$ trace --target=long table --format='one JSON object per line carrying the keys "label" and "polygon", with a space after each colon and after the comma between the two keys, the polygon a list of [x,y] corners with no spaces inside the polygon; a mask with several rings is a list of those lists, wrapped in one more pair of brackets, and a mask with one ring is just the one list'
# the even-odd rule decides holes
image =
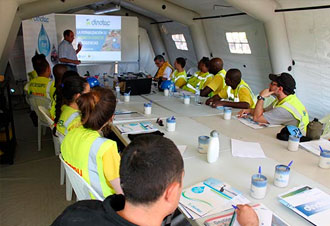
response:
{"label": "long table", "polygon": [[[307,221],[297,215],[286,207],[279,203],[277,196],[293,187],[306,184],[312,187],[317,187],[329,194],[330,194],[330,171],[317,167],[318,157],[301,149],[297,152],[289,152],[287,149],[287,142],[276,140],[276,134],[280,129],[280,127],[268,128],[257,130],[252,129],[244,125],[235,119],[227,120],[223,120],[222,112],[204,105],[200,106],[195,105],[189,106],[185,106],[180,98],[172,97],[165,97],[160,94],[141,96],[147,100],[152,100],[153,104],[157,106],[159,112],[165,112],[165,115],[171,114],[177,117],[176,132],[166,132],[165,127],[161,127],[156,124],[154,119],[150,119],[158,128],[162,132],[177,145],[187,145],[187,149],[183,155],[185,167],[184,187],[189,187],[209,177],[217,178],[230,184],[243,192],[244,195],[254,203],[262,203],[272,210],[291,225],[311,225]],[[231,138],[247,141],[259,142],[268,158],[262,159],[236,158],[231,155],[230,137]],[[208,135],[214,128],[220,132],[220,157],[215,163],[209,164],[206,160],[206,155],[198,153],[197,149],[198,145],[198,136],[203,135]],[[249,195],[251,176],[256,173],[259,165],[262,165],[263,173],[268,179],[268,188],[266,197],[261,200],[255,200]],[[273,185],[273,180],[275,165],[280,164],[287,164],[290,160],[294,160],[290,177],[290,181],[288,187],[284,188],[278,188]],[[126,146],[130,141],[126,135],[122,135],[114,126],[114,131],[124,143]],[[202,218],[195,221],[190,222],[195,225],[203,225],[205,218]],[[127,104],[133,109],[136,103],[131,102]]]}

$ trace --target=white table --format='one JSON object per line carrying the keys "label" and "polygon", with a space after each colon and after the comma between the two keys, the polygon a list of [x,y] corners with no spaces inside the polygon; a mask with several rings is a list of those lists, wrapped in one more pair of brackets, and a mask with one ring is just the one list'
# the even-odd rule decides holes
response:
{"label": "white table", "polygon": [[[184,104],[183,101],[183,97],[177,96],[165,96],[160,93],[155,94],[143,95],[143,97],[149,100],[150,100],[166,109],[183,116],[193,117],[202,116],[209,116],[223,114],[223,110],[219,110],[215,108],[213,108],[204,104],[199,105],[196,105],[194,101],[194,96],[191,96],[190,104],[188,105]],[[205,98],[201,97],[201,98],[202,103],[206,103],[205,102],[207,98]]]}
{"label": "white table", "polygon": [[220,116],[212,116],[210,117],[197,117],[193,119],[212,129],[216,129],[225,135],[232,138],[242,140],[244,141],[259,142],[267,157],[271,158],[283,164],[288,164],[292,159],[294,162],[292,168],[298,172],[330,188],[330,169],[322,169],[318,167],[319,157],[303,149],[299,148],[299,151],[295,152],[291,152],[287,150],[287,142],[276,139],[276,134],[280,131],[282,127],[267,128],[255,130],[246,126],[235,119],[225,120]]}

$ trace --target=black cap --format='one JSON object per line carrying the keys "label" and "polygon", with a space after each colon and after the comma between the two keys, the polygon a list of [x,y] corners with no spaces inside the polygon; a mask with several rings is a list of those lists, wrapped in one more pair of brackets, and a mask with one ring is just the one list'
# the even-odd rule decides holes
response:
{"label": "black cap", "polygon": [[273,81],[278,83],[278,86],[282,86],[284,91],[285,91],[290,94],[294,94],[295,93],[296,85],[294,78],[288,73],[284,73],[286,72],[279,74],[269,74],[269,79]]}

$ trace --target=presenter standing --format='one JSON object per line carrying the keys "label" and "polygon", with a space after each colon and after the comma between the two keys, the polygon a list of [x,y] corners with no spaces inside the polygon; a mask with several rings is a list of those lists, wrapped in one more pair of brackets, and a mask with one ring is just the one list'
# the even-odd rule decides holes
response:
{"label": "presenter standing", "polygon": [[59,59],[60,63],[65,64],[68,68],[68,70],[72,70],[77,72],[77,67],[81,62],[82,61],[78,60],[77,55],[80,51],[82,47],[82,43],[79,43],[76,50],[73,48],[72,43],[74,39],[74,33],[70,30],[65,30],[63,33],[64,40],[60,43],[58,47],[59,55]]}

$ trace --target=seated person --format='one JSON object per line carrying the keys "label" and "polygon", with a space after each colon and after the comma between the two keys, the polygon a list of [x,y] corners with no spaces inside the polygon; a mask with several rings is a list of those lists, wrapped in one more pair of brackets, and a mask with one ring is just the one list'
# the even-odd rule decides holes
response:
{"label": "seated person", "polygon": [[173,73],[171,77],[173,82],[174,83],[176,87],[180,88],[186,84],[187,82],[187,75],[185,70],[184,69],[186,62],[184,58],[180,57],[178,58],[176,58],[176,60],[174,64],[176,70]]}
{"label": "seated person", "polygon": [[[62,79],[64,74],[67,70],[67,67],[65,65],[61,64],[56,64],[53,68],[53,73],[55,80],[55,87],[57,90],[62,83]],[[54,120],[55,116],[55,112],[56,98],[56,91],[54,94],[53,100],[51,104],[50,114],[52,119]]]}
{"label": "seated person", "polygon": [[65,135],[70,131],[75,128],[81,126],[81,119],[79,110],[76,101],[81,95],[90,91],[90,87],[87,81],[83,78],[79,76],[71,76],[63,79],[63,83],[56,90],[56,116],[54,121],[54,125],[53,134],[56,135],[56,131],[58,131],[62,134]]}
{"label": "seated person", "polygon": [[[225,81],[226,85],[224,89],[223,89],[217,94],[207,100],[205,104],[210,105],[213,107],[222,106],[226,106],[236,108],[247,109],[255,107],[255,96],[250,88],[247,83],[246,84],[242,78],[241,80],[241,74],[240,70],[236,69],[229,69],[226,75]],[[222,101],[222,99],[229,99],[229,101]]]}
{"label": "seated person", "polygon": [[217,93],[219,93],[225,86],[225,80],[226,72],[223,68],[223,62],[221,58],[213,58],[210,62],[210,67],[209,69],[210,73],[214,74],[214,75],[213,79],[209,82],[207,86],[201,90],[201,96],[208,97],[206,96],[210,96],[211,97]]}
{"label": "seated person", "polygon": [[102,128],[112,122],[116,106],[116,99],[113,93],[110,89],[100,88],[95,88],[88,93],[82,94],[77,100],[78,107],[81,113],[81,126],[70,131],[65,137],[61,146],[61,152],[64,160],[86,180],[95,190],[100,196],[104,198],[115,193],[119,194],[123,193],[120,185],[119,171],[120,157],[118,153],[116,142],[102,137],[101,132]]}
{"label": "seated person", "polygon": [[166,61],[162,55],[157,55],[154,59],[155,64],[158,68],[156,75],[154,76],[154,80],[158,81],[161,80],[169,80],[174,70],[174,68]]}
{"label": "seated person", "polygon": [[51,73],[51,69],[49,63],[48,63],[44,54],[40,54],[36,53],[34,57],[33,55],[32,61],[33,67],[36,72],[37,72],[38,76],[30,81],[28,84],[28,94],[32,95],[41,96],[48,98],[52,100],[53,100],[55,89],[54,82],[50,79]]}
{"label": "seated person", "polygon": [[[286,73],[279,74],[281,75],[270,74],[269,77],[271,81],[269,88],[265,89],[261,92],[257,98],[258,100],[256,104],[255,109],[248,109],[240,111],[239,116],[241,117],[249,113],[253,115],[253,120],[260,123],[267,123],[277,125],[293,125],[298,127],[301,131],[301,132],[305,133],[309,120],[308,114],[306,109],[299,99],[296,97],[295,92],[296,84],[294,78],[290,74]],[[264,110],[263,105],[265,98],[271,95],[275,95],[276,99],[270,106],[265,109]]]}
{"label": "seated person", "polygon": [[198,87],[199,91],[200,90],[204,89],[211,81],[213,78],[213,74],[209,73],[209,69],[210,61],[208,57],[204,57],[199,61],[198,66],[199,71],[196,72],[192,77],[188,79],[188,83],[184,86],[183,85],[183,90],[189,91],[193,93],[195,93]]}
{"label": "seated person", "polygon": [[[121,183],[125,196],[121,195],[113,195],[106,198],[103,202],[94,200],[79,201],[69,207],[53,222],[53,226],[62,226],[67,225],[76,226],[99,225],[107,225],[111,226],[124,225],[130,226],[139,225],[161,225],[164,218],[173,212],[177,207],[180,198],[183,185],[184,167],[182,156],[174,143],[167,138],[161,136],[151,135],[144,135],[133,140],[126,148],[123,152],[120,167],[120,173]],[[243,226],[258,226],[258,217],[252,208],[246,205],[238,205],[237,218],[238,222]]]}

